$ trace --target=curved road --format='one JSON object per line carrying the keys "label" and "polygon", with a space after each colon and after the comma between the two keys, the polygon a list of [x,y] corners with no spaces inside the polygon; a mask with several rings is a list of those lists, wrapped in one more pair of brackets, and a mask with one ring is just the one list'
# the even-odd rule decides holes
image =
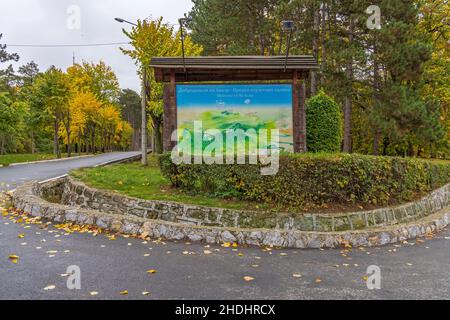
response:
{"label": "curved road", "polygon": [[[450,299],[450,230],[446,229],[432,238],[376,248],[345,250],[264,250],[260,248],[227,248],[196,243],[172,242],[165,243],[120,237],[113,241],[103,235],[95,237],[88,233],[67,233],[52,226],[31,225],[6,216],[0,218],[0,299],[267,299]],[[130,154],[116,153],[47,164],[36,164],[0,169],[0,182],[13,186],[31,179],[45,179],[67,173],[72,168],[98,164],[110,160],[117,160]],[[371,265],[377,265],[381,271],[381,290],[369,290],[366,285],[366,268]],[[67,288],[67,267],[77,265],[81,272],[81,289],[71,290]],[[19,255],[19,263],[13,264],[7,257],[12,254]],[[253,281],[244,281],[245,276],[253,277]],[[119,295],[122,290],[127,290],[129,295]],[[153,274],[146,273],[150,269],[158,270]],[[145,296],[142,292],[150,292]]]}

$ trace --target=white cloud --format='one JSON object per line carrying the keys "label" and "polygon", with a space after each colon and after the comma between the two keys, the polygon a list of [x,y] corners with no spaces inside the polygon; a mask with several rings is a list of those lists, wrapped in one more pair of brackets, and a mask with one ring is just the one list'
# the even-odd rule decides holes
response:
{"label": "white cloud", "polygon": [[[127,28],[131,26],[114,21],[114,17],[121,17],[131,22],[151,16],[155,18],[161,16],[169,23],[176,24],[178,19],[191,9],[192,5],[191,0],[16,0],[12,1],[0,0],[1,15],[0,24],[0,33],[3,33],[2,43],[11,44],[63,44],[127,42],[127,38],[122,32],[122,27]],[[15,66],[21,65],[33,60],[38,64],[42,71],[53,65],[65,69],[72,64],[72,55],[74,54],[77,61],[83,60],[97,62],[102,59],[113,68],[118,77],[122,88],[131,88],[139,92],[139,81],[134,63],[129,57],[123,55],[117,47],[110,46],[106,47],[49,48],[9,48],[8,52],[17,52],[20,56],[20,61]],[[81,29],[73,30],[67,28],[67,8],[72,5],[78,5],[81,10]]]}

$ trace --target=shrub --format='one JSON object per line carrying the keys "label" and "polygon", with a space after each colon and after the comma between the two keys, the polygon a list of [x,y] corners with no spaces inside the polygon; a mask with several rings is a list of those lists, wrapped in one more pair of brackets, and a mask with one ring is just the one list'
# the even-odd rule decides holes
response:
{"label": "shrub", "polygon": [[340,109],[336,102],[322,91],[321,90],[318,94],[308,100],[306,104],[306,117],[307,147],[309,152],[339,152],[341,147],[342,133],[342,125]]}
{"label": "shrub", "polygon": [[450,164],[445,162],[434,162],[410,158],[378,157],[353,154],[331,154],[281,155],[279,171],[275,176],[261,176],[260,171],[260,165],[190,165],[186,164],[174,165],[171,161],[169,153],[160,157],[160,165],[162,172],[175,186],[192,192],[209,194],[220,197],[233,197],[293,208],[319,206],[328,203],[337,203],[341,204],[358,203],[383,205],[391,201],[410,201],[419,193],[426,192],[439,187],[450,181]]}

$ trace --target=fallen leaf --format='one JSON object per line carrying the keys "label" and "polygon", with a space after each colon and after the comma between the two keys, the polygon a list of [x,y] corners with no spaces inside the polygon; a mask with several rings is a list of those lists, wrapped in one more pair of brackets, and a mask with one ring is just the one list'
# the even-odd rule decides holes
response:
{"label": "fallen leaf", "polygon": [[249,276],[244,276],[243,279],[248,282],[251,281],[255,280],[254,279],[253,277]]}
{"label": "fallen leaf", "polygon": [[150,295],[150,292],[144,291],[143,290],[142,295],[146,296]]}
{"label": "fallen leaf", "polygon": [[204,250],[204,254],[207,255],[213,253],[209,250]]}
{"label": "fallen leaf", "polygon": [[299,273],[294,273],[292,276],[296,278],[300,278],[303,276]]}
{"label": "fallen leaf", "polygon": [[46,289],[46,291],[55,289],[57,287],[54,285],[50,285],[44,288],[45,291]]}
{"label": "fallen leaf", "polygon": [[19,233],[18,238],[24,238],[25,236],[25,234],[20,234]]}
{"label": "fallen leaf", "polygon": [[315,283],[320,283],[323,281],[321,279],[317,277],[315,280]]}
{"label": "fallen leaf", "polygon": [[122,295],[128,295],[128,291],[126,290],[121,291],[119,294]]}
{"label": "fallen leaf", "polygon": [[99,294],[98,293],[97,291],[91,291],[90,294],[91,296],[95,296]]}
{"label": "fallen leaf", "polygon": [[153,274],[157,273],[157,270],[153,269],[149,269],[151,270],[147,270],[147,273]]}

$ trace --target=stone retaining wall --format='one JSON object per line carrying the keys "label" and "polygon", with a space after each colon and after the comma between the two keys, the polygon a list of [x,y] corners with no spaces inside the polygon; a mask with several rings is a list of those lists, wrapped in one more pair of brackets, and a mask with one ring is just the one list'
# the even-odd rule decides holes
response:
{"label": "stone retaining wall", "polygon": [[90,188],[81,182],[68,177],[64,186],[62,198],[62,204],[75,205],[88,209],[92,209],[107,213],[133,215],[137,217],[204,226],[210,226],[240,228],[258,228],[307,231],[330,232],[337,231],[360,230],[412,222],[427,216],[442,209],[450,204],[450,184],[434,191],[428,196],[418,201],[395,207],[350,213],[338,214],[293,214],[270,212],[260,212],[207,207],[164,201],[148,201],[128,197],[112,192]]}
{"label": "stone retaining wall", "polygon": [[422,235],[442,229],[450,223],[450,207],[445,208],[422,219],[413,223],[389,226],[362,231],[334,232],[311,232],[294,230],[258,229],[228,228],[211,226],[201,226],[158,220],[154,220],[135,216],[128,214],[112,214],[49,202],[43,199],[41,195],[49,194],[49,189],[61,187],[62,181],[56,181],[42,186],[37,183],[29,183],[17,188],[12,198],[13,204],[16,208],[34,216],[38,216],[58,222],[70,222],[87,225],[95,225],[101,228],[128,234],[146,234],[153,238],[161,238],[173,240],[203,241],[209,243],[235,242],[242,245],[271,246],[293,248],[330,248],[337,247],[345,243],[354,246],[377,246],[415,238]]}

